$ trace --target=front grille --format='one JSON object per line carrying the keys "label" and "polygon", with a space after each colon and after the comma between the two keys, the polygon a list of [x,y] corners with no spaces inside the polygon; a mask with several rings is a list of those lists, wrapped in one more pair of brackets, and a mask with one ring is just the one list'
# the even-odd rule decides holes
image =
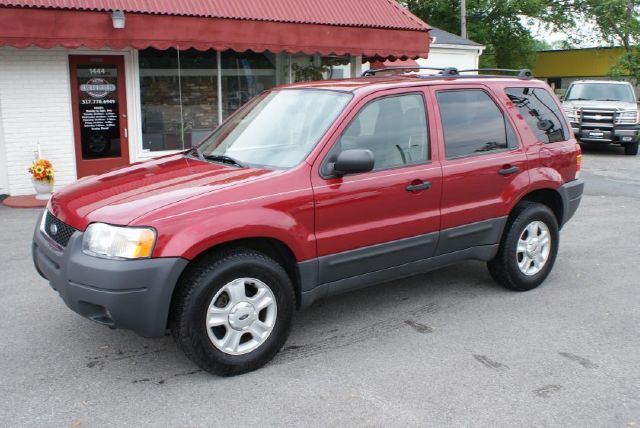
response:
{"label": "front grille", "polygon": [[581,124],[583,128],[600,129],[613,128],[616,116],[616,111],[612,110],[586,109],[582,109],[580,117],[581,119]]}
{"label": "front grille", "polygon": [[76,230],[72,227],[63,222],[54,216],[47,210],[43,231],[47,236],[61,246],[66,247],[71,237]]}

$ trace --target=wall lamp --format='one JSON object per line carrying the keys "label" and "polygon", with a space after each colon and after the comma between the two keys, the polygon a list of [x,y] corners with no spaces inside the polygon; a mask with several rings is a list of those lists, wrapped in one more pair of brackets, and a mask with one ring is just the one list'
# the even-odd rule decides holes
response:
{"label": "wall lamp", "polygon": [[112,20],[113,28],[116,29],[124,29],[125,27],[125,15],[124,11],[120,10],[116,10],[112,12]]}

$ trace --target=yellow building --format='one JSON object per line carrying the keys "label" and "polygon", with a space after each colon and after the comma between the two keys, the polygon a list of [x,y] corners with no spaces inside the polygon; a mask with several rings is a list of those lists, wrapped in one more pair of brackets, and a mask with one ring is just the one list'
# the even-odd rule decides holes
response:
{"label": "yellow building", "polygon": [[557,93],[563,93],[572,81],[583,79],[610,79],[609,70],[623,53],[625,49],[618,47],[612,48],[595,48],[560,50],[542,51],[538,52],[533,74],[538,78],[545,80],[554,88]]}

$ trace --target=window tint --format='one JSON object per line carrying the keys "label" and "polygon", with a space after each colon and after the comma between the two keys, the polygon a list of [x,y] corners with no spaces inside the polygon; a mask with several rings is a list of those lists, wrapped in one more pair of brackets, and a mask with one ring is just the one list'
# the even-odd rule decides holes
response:
{"label": "window tint", "polygon": [[506,88],[507,95],[525,119],[538,140],[545,143],[564,141],[568,132],[562,119],[563,115],[553,97],[545,90],[541,88]]}
{"label": "window tint", "polygon": [[374,170],[378,170],[426,162],[429,158],[426,116],[423,98],[420,94],[409,94],[405,95],[386,97],[369,103],[362,109],[345,130],[329,156],[330,161],[341,151],[352,149],[370,149],[374,155]]}
{"label": "window tint", "polygon": [[517,146],[517,141],[511,125],[506,126],[504,117],[501,111],[490,97],[482,90],[460,90],[458,91],[443,91],[436,93],[444,132],[446,158],[448,159],[471,155],[482,154],[488,152]]}

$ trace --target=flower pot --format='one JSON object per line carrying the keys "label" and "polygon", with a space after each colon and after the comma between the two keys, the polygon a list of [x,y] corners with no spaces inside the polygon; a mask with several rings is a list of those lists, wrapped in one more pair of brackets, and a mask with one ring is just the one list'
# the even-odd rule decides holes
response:
{"label": "flower pot", "polygon": [[53,188],[53,185],[47,181],[36,180],[34,178],[32,181],[35,190],[37,194],[36,194],[35,198],[39,200],[48,200],[51,196]]}

